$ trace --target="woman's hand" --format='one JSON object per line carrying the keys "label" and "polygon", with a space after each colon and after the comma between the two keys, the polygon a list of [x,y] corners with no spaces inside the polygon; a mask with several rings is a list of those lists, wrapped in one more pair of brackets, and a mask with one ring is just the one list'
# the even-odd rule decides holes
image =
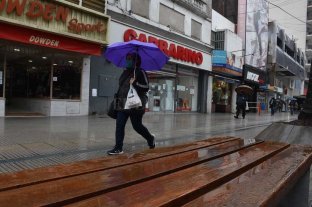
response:
{"label": "woman's hand", "polygon": [[135,80],[135,78],[131,78],[130,80],[130,84],[133,84]]}

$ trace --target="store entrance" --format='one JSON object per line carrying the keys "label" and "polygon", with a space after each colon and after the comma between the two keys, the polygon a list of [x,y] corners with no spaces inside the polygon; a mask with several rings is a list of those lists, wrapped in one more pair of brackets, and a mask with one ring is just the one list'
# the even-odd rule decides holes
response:
{"label": "store entrance", "polygon": [[5,112],[6,116],[45,116],[38,107],[36,100],[40,99],[44,99],[48,100],[50,96],[50,84],[51,58],[46,55],[43,50],[38,47],[31,47],[17,44],[15,45],[6,46],[5,59],[5,64],[6,68],[5,73]]}

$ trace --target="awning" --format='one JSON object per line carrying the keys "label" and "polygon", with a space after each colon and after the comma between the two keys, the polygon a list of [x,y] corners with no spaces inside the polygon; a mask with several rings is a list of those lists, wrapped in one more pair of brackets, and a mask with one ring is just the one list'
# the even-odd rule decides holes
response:
{"label": "awning", "polygon": [[31,29],[23,27],[17,26],[12,25],[0,22],[0,38],[3,39],[14,41],[46,47],[75,52],[84,54],[100,56],[101,54],[101,45],[99,44],[91,43],[62,36],[44,32]]}

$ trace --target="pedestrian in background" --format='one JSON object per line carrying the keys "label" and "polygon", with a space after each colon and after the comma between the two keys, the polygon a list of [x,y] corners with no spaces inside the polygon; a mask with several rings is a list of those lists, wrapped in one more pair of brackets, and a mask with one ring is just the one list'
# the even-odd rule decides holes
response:
{"label": "pedestrian in background", "polygon": [[275,97],[272,97],[270,101],[269,102],[269,106],[271,110],[271,115],[273,116],[274,115],[277,103]]}
{"label": "pedestrian in background", "polygon": [[[110,155],[117,155],[123,153],[123,144],[125,133],[125,126],[129,117],[131,121],[133,127],[135,131],[147,140],[148,147],[152,149],[155,148],[155,138],[142,123],[142,119],[145,112],[145,106],[147,102],[148,98],[146,94],[149,89],[149,83],[147,75],[145,71],[140,68],[141,64],[141,58],[137,53],[132,53],[127,55],[127,64],[126,68],[121,75],[119,79],[119,87],[118,91],[116,95],[116,99],[118,100],[116,124],[115,139],[115,147],[111,150],[107,152]],[[130,89],[130,84],[132,84],[139,96],[142,102],[142,106],[137,108],[128,109],[124,109],[129,89]]]}
{"label": "pedestrian in background", "polygon": [[283,104],[282,100],[279,98],[277,100],[277,106],[278,112],[282,112]]}
{"label": "pedestrian in background", "polygon": [[237,94],[236,105],[236,115],[234,116],[237,120],[238,119],[240,112],[241,111],[242,111],[242,115],[243,119],[245,119],[246,111],[246,105],[247,99],[246,95],[243,95],[245,94],[241,92]]}
{"label": "pedestrian in background", "polygon": [[291,115],[295,114],[294,113],[294,109],[295,110],[297,104],[295,100],[291,100],[289,104]]}

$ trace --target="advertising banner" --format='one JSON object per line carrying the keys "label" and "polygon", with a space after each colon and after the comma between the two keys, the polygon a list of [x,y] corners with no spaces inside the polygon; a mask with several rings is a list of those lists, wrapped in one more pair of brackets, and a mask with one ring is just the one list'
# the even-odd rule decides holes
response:
{"label": "advertising banner", "polygon": [[241,70],[242,65],[242,61],[240,61],[240,58],[242,57],[239,57],[229,52],[222,50],[213,50],[212,53],[212,64],[213,68],[212,70],[219,73],[226,74],[233,76],[237,76],[238,77],[242,76],[242,68]]}
{"label": "advertising banner", "polygon": [[264,0],[247,0],[246,23],[246,54],[245,58],[246,64],[250,65],[257,68],[264,70],[266,69],[267,58],[268,42],[268,22],[269,18],[268,9],[268,2]]}

